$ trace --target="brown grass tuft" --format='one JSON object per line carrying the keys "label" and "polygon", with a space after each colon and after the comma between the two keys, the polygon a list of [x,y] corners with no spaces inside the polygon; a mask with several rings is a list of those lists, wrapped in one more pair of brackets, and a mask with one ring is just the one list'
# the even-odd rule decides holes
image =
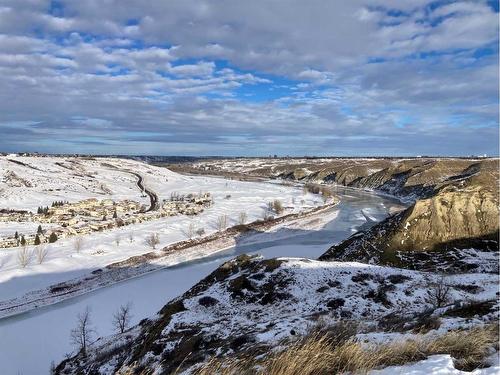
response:
{"label": "brown grass tuft", "polygon": [[314,333],[290,344],[284,350],[270,355],[262,360],[250,357],[214,358],[195,371],[195,375],[240,375],[255,374],[278,375],[322,375],[347,372],[363,374],[372,369],[406,364],[424,359],[431,355],[438,354],[450,354],[455,360],[456,368],[469,371],[483,365],[482,361],[488,355],[490,350],[498,342],[498,328],[493,327],[480,327],[463,331],[453,331],[433,339],[426,339],[422,338],[372,347],[362,345],[350,339],[343,339],[339,340],[339,336],[328,334],[323,331]]}

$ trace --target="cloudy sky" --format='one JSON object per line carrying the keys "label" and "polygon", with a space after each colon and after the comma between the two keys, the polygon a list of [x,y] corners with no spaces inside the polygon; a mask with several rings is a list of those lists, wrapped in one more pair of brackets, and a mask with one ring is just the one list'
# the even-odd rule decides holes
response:
{"label": "cloudy sky", "polygon": [[0,151],[19,151],[178,155],[441,155],[498,154],[498,61],[498,1],[356,0],[179,1],[151,0],[0,0]]}

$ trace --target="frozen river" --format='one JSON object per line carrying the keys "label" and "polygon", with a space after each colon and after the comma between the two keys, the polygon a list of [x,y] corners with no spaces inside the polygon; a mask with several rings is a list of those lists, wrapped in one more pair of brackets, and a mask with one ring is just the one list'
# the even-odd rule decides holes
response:
{"label": "frozen river", "polygon": [[91,310],[92,322],[99,336],[103,336],[112,333],[112,316],[121,304],[132,303],[133,325],[144,318],[153,315],[168,301],[184,292],[223,262],[239,254],[246,253],[258,253],[266,257],[286,256],[316,258],[332,245],[344,239],[361,228],[383,219],[400,203],[393,199],[368,192],[338,187],[337,192],[341,199],[341,203],[331,210],[339,213],[320,230],[308,231],[291,231],[289,237],[277,239],[270,235],[269,240],[252,245],[237,246],[210,257],[189,262],[117,284],[82,296],[20,315],[0,320],[0,375],[33,375],[48,374],[52,361],[57,364],[73,349],[70,342],[70,330],[74,327],[77,314],[88,306]]}

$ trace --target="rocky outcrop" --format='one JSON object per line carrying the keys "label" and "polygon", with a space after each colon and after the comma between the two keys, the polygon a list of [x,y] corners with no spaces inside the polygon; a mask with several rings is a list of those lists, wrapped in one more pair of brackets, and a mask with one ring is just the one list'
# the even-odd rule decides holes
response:
{"label": "rocky outcrop", "polygon": [[[365,232],[359,232],[345,241],[330,248],[320,259],[325,260],[353,260],[384,264],[390,264],[414,268],[429,267],[431,263],[422,261],[429,252],[445,252],[464,249],[471,249],[493,251],[498,251],[499,219],[498,196],[488,189],[480,186],[461,188],[451,185],[438,191],[433,197],[416,201],[413,205],[404,211],[377,224]],[[456,269],[460,264],[454,256],[450,261],[454,264]]]}
{"label": "rocky outcrop", "polygon": [[478,267],[494,272],[498,267],[491,265],[470,264],[470,251],[498,251],[499,241],[498,160],[492,159],[475,162],[460,160],[452,161],[448,160],[430,161],[424,164],[415,163],[414,160],[397,165],[392,171],[383,170],[358,182],[362,185],[405,196],[412,194],[420,198],[404,211],[386,219],[364,232],[359,232],[343,242],[330,248],[320,259],[325,260],[352,260],[422,269],[456,271]]}

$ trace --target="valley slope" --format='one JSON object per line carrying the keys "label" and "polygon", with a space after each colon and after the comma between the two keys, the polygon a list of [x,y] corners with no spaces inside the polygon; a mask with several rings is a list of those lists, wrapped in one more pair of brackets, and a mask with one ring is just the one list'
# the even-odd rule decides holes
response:
{"label": "valley slope", "polygon": [[[115,373],[140,374],[149,371],[166,375],[180,368],[189,372],[212,357],[265,356],[273,350],[280,350],[318,327],[333,331],[338,324],[356,324],[351,340],[373,344],[426,337],[438,337],[446,332],[498,323],[498,160],[436,159],[317,159],[313,160],[239,159],[204,161],[172,167],[185,172],[222,175],[234,178],[269,177],[319,184],[337,184],[366,189],[374,189],[401,197],[412,203],[408,208],[330,248],[319,260],[284,258],[265,260],[244,255],[224,264],[181,296],[168,303],[154,316],[123,334],[99,340],[87,357],[80,354],[60,364],[55,373],[64,374],[83,372],[101,374]],[[483,366],[492,365],[482,356]],[[451,347],[441,353],[452,353]]]}

